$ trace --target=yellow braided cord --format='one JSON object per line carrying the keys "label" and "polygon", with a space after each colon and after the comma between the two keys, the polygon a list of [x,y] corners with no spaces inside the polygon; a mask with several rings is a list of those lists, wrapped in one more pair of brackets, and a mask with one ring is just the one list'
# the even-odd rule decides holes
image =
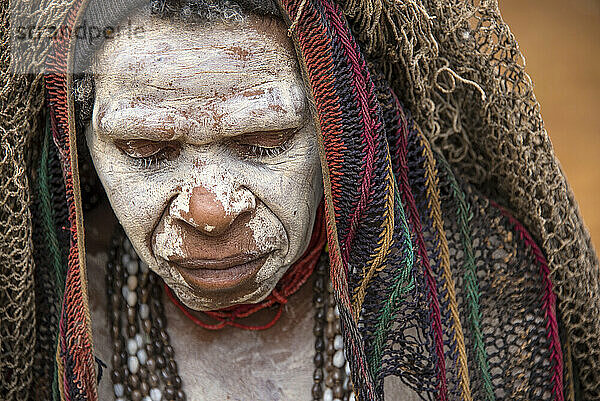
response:
{"label": "yellow braided cord", "polygon": [[453,333],[453,338],[456,344],[455,352],[458,352],[458,368],[460,380],[460,384],[463,400],[472,401],[472,396],[470,388],[470,381],[468,371],[467,358],[464,341],[464,336],[460,320],[456,298],[455,288],[450,267],[449,252],[447,240],[445,233],[439,197],[438,178],[438,173],[434,157],[428,142],[424,137],[421,131],[418,130],[421,145],[423,146],[423,155],[426,159],[426,177],[428,204],[430,211],[430,217],[433,223],[433,228],[437,231],[439,239],[436,249],[439,253],[443,270],[444,286],[454,328]]}
{"label": "yellow braided cord", "polygon": [[392,170],[391,163],[388,163],[386,180],[388,181],[386,197],[386,205],[384,217],[381,227],[383,229],[376,249],[374,258],[368,263],[369,267],[363,271],[364,275],[354,297],[354,305],[353,309],[355,321],[358,321],[366,293],[366,289],[375,272],[384,267],[383,262],[390,248],[393,236],[395,226],[394,217],[394,196],[396,189],[394,176]]}

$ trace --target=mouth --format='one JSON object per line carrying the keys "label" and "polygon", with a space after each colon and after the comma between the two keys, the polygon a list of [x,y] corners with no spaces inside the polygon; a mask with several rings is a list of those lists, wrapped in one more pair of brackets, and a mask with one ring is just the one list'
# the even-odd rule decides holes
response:
{"label": "mouth", "polygon": [[200,292],[212,292],[236,290],[247,286],[252,283],[258,272],[264,264],[270,253],[261,256],[257,255],[239,254],[216,260],[198,259],[189,258],[185,259],[174,259],[167,262],[178,271],[189,286]]}

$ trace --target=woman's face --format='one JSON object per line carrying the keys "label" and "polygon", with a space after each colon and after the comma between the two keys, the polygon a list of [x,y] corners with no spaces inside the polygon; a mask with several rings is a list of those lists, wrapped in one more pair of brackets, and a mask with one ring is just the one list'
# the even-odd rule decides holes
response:
{"label": "woman's face", "polygon": [[144,33],[133,37],[123,36],[107,41],[97,53],[93,66],[96,92],[92,121],[85,134],[96,169],[116,215],[141,258],[164,279],[186,305],[197,310],[209,310],[241,303],[258,302],[269,294],[286,271],[304,252],[310,239],[315,213],[322,194],[322,184],[315,125],[309,111],[306,95],[293,50],[283,25],[278,21],[249,16],[241,23],[189,24],[154,18],[144,14],[131,21],[144,27]]}

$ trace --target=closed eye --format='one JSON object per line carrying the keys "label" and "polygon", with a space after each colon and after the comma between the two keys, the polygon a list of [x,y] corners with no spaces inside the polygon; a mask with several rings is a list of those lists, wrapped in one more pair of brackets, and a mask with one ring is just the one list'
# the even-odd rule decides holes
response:
{"label": "closed eye", "polygon": [[115,140],[115,145],[126,155],[135,161],[139,163],[144,167],[149,167],[160,163],[167,160],[173,160],[179,155],[181,146],[179,142],[171,141],[155,141],[144,139],[130,139],[128,140]]}
{"label": "closed eye", "polygon": [[259,132],[246,134],[235,137],[231,141],[231,147],[243,158],[272,158],[286,151],[289,147],[292,139],[298,130],[297,128],[287,130],[268,132]]}

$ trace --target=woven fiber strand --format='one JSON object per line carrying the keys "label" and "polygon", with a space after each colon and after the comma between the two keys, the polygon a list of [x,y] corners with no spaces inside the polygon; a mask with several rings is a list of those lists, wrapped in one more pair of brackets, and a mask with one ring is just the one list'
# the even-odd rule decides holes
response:
{"label": "woven fiber strand", "polygon": [[52,140],[48,121],[46,131],[42,143],[42,149],[37,177],[37,186],[38,192],[33,194],[34,198],[32,203],[33,223],[33,239],[35,246],[34,259],[35,263],[37,334],[34,371],[36,399],[50,399],[54,378],[55,352],[57,344],[58,324],[64,290],[67,263],[65,255],[68,255],[69,237],[68,232],[62,227],[68,227],[68,216],[66,204],[66,197],[62,175],[62,169],[57,150],[51,143]]}
{"label": "woven fiber strand", "polygon": [[[67,401],[90,400],[97,400],[96,375],[95,362],[92,349],[91,328],[87,301],[85,266],[81,266],[84,257],[80,254],[81,245],[78,239],[84,234],[79,231],[82,217],[77,212],[81,207],[80,192],[76,158],[72,159],[72,152],[77,149],[76,144],[72,143],[69,120],[74,117],[69,114],[72,109],[68,106],[67,75],[67,59],[70,37],[57,37],[46,61],[46,89],[51,122],[52,135],[61,155],[70,229],[70,243],[63,301],[59,326],[58,357],[58,380],[61,390],[61,394]],[[67,14],[64,23],[72,32],[75,28],[77,15],[83,0],[75,2]]]}
{"label": "woven fiber strand", "polygon": [[340,4],[367,57],[382,61],[389,80],[403,103],[412,111],[417,122],[460,175],[485,193],[503,201],[530,230],[546,255],[558,298],[558,308],[573,350],[573,360],[581,376],[582,396],[587,399],[600,399],[600,371],[596,368],[600,363],[600,310],[598,260],[570,189],[556,159],[542,120],[530,79],[524,70],[524,61],[514,37],[502,19],[496,1],[458,1],[410,0],[399,2],[384,0],[342,0]]}
{"label": "woven fiber strand", "polygon": [[11,74],[9,66],[11,62],[10,47],[10,30],[9,17],[11,11],[9,2],[1,2],[0,7],[0,17],[2,21],[0,29],[0,228],[0,384],[0,400],[19,400],[29,396],[29,391],[33,378],[33,359],[35,344],[35,314],[33,248],[32,250],[29,180],[29,157],[26,147],[35,135],[38,122],[38,115],[44,98],[40,97],[42,82],[39,77]]}
{"label": "woven fiber strand", "polygon": [[[22,20],[41,26],[60,23],[72,2],[40,1],[2,1],[0,5],[0,16],[2,23],[0,30],[0,138],[0,371],[0,399],[8,401],[46,398],[49,377],[40,377],[48,374],[47,361],[54,359],[54,349],[46,347],[37,332],[36,321],[43,321],[48,299],[35,297],[44,292],[44,277],[37,275],[38,267],[34,265],[34,249],[32,239],[31,202],[35,200],[31,189],[36,180],[37,160],[36,146],[43,131],[43,118],[41,112],[44,101],[43,88],[43,62],[48,49],[36,48],[37,42],[29,43],[30,51],[25,53],[13,52],[10,32],[11,22]],[[29,66],[31,73],[24,74],[12,72],[11,65]]]}

